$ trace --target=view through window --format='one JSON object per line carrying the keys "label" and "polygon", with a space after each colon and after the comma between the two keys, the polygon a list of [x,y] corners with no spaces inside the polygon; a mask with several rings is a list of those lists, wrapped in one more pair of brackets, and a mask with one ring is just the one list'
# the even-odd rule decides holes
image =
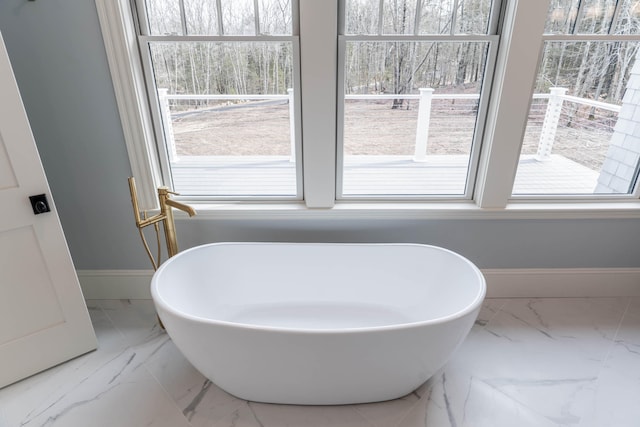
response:
{"label": "view through window", "polygon": [[301,193],[297,171],[295,105],[297,38],[293,36],[293,18],[291,2],[283,0],[222,0],[212,1],[190,0],[148,0],[139,4],[141,36],[141,45],[150,52],[144,56],[151,91],[158,106],[156,110],[157,133],[162,136],[165,159],[175,191],[187,196],[255,197],[260,196],[299,197]]}
{"label": "view through window", "polygon": [[[165,182],[190,198],[308,200],[312,192],[327,194],[327,207],[337,200],[483,199],[492,207],[508,204],[511,195],[521,198],[630,196],[636,193],[640,147],[640,0],[553,0],[537,3],[516,3],[487,0],[337,0],[327,5],[336,8],[337,33],[328,34],[320,27],[302,32],[307,39],[324,41],[337,51],[337,68],[333,75],[300,75],[301,60],[308,70],[314,55],[300,38],[299,8],[314,0],[140,0],[136,1],[139,44]],[[500,80],[494,76],[528,74],[522,84],[529,88],[535,59],[539,65],[528,116],[523,126],[530,92],[500,93]],[[325,93],[337,93],[337,104],[326,106],[319,116],[301,114],[304,106],[314,105],[313,89],[301,94],[301,83]],[[516,19],[518,9],[536,12],[535,25],[515,26],[504,36],[499,24]],[[337,135],[304,143],[304,129],[315,129],[332,120],[326,128],[336,125]],[[519,51],[498,48],[499,38],[524,33]],[[320,179],[326,186],[317,186],[319,175],[307,174],[303,193],[303,171],[332,169]],[[313,156],[318,146],[336,148],[336,155]],[[513,120],[504,111],[519,101],[522,106]],[[495,129],[508,129],[508,137],[492,138]],[[524,51],[533,61],[521,66]]]}
{"label": "view through window", "polygon": [[393,196],[466,195],[475,162],[482,121],[478,119],[486,106],[482,90],[493,64],[488,64],[489,58],[494,56],[497,45],[495,10],[490,0],[396,0],[347,0],[345,6],[345,35],[340,38],[343,45],[344,94],[342,134],[342,196]]}
{"label": "view through window", "polygon": [[640,2],[633,0],[551,0],[543,39],[543,52],[533,97],[513,191],[515,195],[584,195],[631,194],[634,190],[640,155],[640,60],[638,48],[640,44]]}

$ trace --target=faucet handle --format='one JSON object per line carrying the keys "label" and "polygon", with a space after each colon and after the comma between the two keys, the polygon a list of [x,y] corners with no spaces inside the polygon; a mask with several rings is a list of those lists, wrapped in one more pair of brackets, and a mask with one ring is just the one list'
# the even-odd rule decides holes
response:
{"label": "faucet handle", "polygon": [[158,187],[158,192],[159,194],[168,195],[168,194],[173,195],[180,195],[179,193],[169,190],[169,187],[163,186],[162,187]]}

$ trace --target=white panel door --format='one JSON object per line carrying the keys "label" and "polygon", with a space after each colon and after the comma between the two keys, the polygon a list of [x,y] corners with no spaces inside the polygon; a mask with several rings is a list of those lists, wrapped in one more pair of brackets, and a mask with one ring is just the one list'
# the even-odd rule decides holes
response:
{"label": "white panel door", "polygon": [[[0,388],[96,348],[96,339],[75,271],[53,202],[3,41],[0,33],[0,268]],[[46,194],[51,211],[35,215],[28,196]]]}

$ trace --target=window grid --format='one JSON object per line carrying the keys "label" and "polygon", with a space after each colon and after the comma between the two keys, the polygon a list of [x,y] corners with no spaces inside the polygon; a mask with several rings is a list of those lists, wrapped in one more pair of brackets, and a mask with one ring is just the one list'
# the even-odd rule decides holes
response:
{"label": "window grid", "polygon": [[[544,22],[539,13],[543,7],[547,9],[551,1],[543,0],[539,2],[504,2],[500,19],[494,10],[491,25],[497,28],[500,20],[502,38],[500,52],[495,53],[497,61],[491,92],[491,101],[487,110],[487,127],[484,133],[482,150],[478,166],[476,184],[472,199],[480,212],[493,212],[504,211],[508,218],[509,210],[519,206],[518,212],[547,212],[546,218],[563,213],[563,209],[578,209],[586,215],[597,215],[598,201],[604,212],[613,215],[633,210],[638,197],[637,185],[635,194],[608,198],[599,197],[585,198],[569,196],[521,198],[512,199],[511,188],[519,155],[514,152],[519,142],[512,136],[524,131],[525,123],[519,124],[519,117],[527,117],[520,113],[523,96],[522,86],[534,81],[536,77],[529,77],[531,53],[540,48],[543,41],[567,41],[567,34],[540,31],[536,29],[537,22]],[[148,106],[140,89],[139,78],[142,68],[137,65],[135,55],[130,49],[132,41],[129,20],[138,18],[144,14],[131,14],[129,0],[96,0],[100,21],[104,34],[112,74],[122,76],[114,84],[120,110],[133,113],[122,117],[126,141],[134,173],[143,181],[160,185],[152,153],[147,152],[146,145],[151,138],[145,129],[148,123],[144,110]],[[615,28],[620,19],[621,10],[618,5],[625,4],[629,0],[618,0],[606,34],[584,35],[574,29],[570,35],[572,40],[609,41],[614,34],[617,41],[638,41],[637,30],[630,34],[620,34]],[[141,192],[149,194],[149,209],[153,199],[153,184]],[[333,203],[321,202],[313,207],[331,207]],[[305,201],[316,194],[315,190],[305,194]],[[294,34],[298,34],[298,23],[293,21]],[[402,209],[403,204],[393,204],[391,209]],[[460,206],[462,210],[469,204],[455,204],[448,206]],[[145,22],[138,22],[141,28],[145,26]],[[127,102],[138,106],[127,107]],[[470,212],[468,218],[475,217],[474,213]],[[597,202],[576,204],[572,202]],[[299,0],[303,3],[314,0]],[[135,148],[144,143],[145,147]]]}
{"label": "window grid", "polygon": [[[554,1],[550,2],[544,34],[540,37],[542,53],[551,44],[567,46],[583,43],[587,46],[609,43],[617,44],[635,42],[640,45],[640,35],[634,33],[634,26],[629,24],[626,32],[619,31],[618,25],[621,21],[625,8],[632,8],[632,2],[623,0],[607,0],[596,5],[586,1],[572,1],[570,11],[559,11],[560,3]],[[602,177],[614,173],[612,165],[605,164],[618,162],[607,157],[599,169],[597,183],[592,191],[581,190],[577,184],[568,183],[565,191],[557,190],[548,193],[537,189],[526,191],[525,173],[520,160],[516,182],[520,184],[520,188],[514,188],[511,200],[517,202],[547,200],[581,201],[588,200],[621,200],[633,198],[637,199],[640,195],[640,188],[637,184],[638,176],[638,164],[636,160],[635,171],[631,179],[626,171],[631,166],[625,165],[620,166],[630,183],[626,191],[618,189],[611,193],[603,192],[610,191],[601,185]],[[576,102],[582,105],[591,105],[592,112],[598,108],[598,100],[579,98],[563,93],[564,104]],[[564,141],[555,136],[555,146],[561,145]],[[528,178],[531,179],[547,179],[543,176]],[[605,110],[611,109],[608,105],[602,105]],[[587,28],[586,23],[591,22],[591,29]],[[564,25],[558,25],[564,18]],[[549,147],[547,156],[551,155]],[[601,23],[596,22],[599,16]],[[611,152],[612,146],[606,151]],[[597,8],[603,4],[603,9]],[[541,53],[541,62],[544,54]]]}
{"label": "window grid", "polygon": [[[430,193],[421,192],[396,194],[392,193],[381,195],[376,192],[364,193],[345,193],[345,100],[350,98],[345,91],[347,44],[355,42],[369,43],[392,42],[409,42],[413,43],[426,42],[440,43],[485,42],[487,46],[482,88],[490,88],[496,59],[499,38],[498,31],[498,23],[501,4],[497,1],[490,10],[486,27],[491,34],[455,34],[455,25],[458,8],[458,0],[453,0],[450,30],[444,34],[421,34],[418,27],[421,11],[421,1],[416,2],[412,34],[384,34],[383,27],[385,0],[379,0],[377,34],[348,34],[345,1],[341,2],[340,17],[340,26],[338,40],[338,69],[337,142],[338,146],[337,155],[336,199],[342,201],[354,200],[365,201],[400,200],[439,200],[472,199],[481,146],[489,99],[489,90],[480,90],[477,116],[476,116],[464,187],[462,193],[448,193],[441,191]],[[362,99],[380,99],[385,96],[378,96],[357,95]]]}
{"label": "window grid", "polygon": [[[137,37],[141,52],[142,67],[145,77],[156,139],[156,148],[164,184],[176,189],[171,163],[172,151],[164,135],[171,132],[171,119],[166,117],[161,110],[161,101],[157,89],[151,50],[153,43],[207,43],[230,44],[271,43],[281,42],[290,44],[292,48],[293,87],[285,97],[293,101],[293,106],[290,105],[289,113],[293,116],[292,122],[296,124],[290,131],[292,142],[292,155],[291,162],[294,167],[294,192],[270,194],[264,191],[256,191],[257,194],[234,194],[210,195],[188,194],[190,200],[303,200],[303,182],[301,162],[301,115],[299,45],[299,37],[295,35],[270,35],[260,34],[259,9],[257,0],[253,0],[254,27],[257,35],[226,35],[223,27],[222,0],[215,1],[218,21],[218,35],[188,34],[184,4],[184,0],[180,0],[180,20],[184,35],[169,34],[165,35],[151,35],[149,20],[146,13],[147,0],[140,0],[136,2],[137,8],[138,35]],[[281,95],[266,96],[255,95],[239,96],[210,95],[212,96],[192,95],[193,99],[258,99],[262,98],[281,99]],[[297,32],[297,3],[293,1],[292,30]]]}

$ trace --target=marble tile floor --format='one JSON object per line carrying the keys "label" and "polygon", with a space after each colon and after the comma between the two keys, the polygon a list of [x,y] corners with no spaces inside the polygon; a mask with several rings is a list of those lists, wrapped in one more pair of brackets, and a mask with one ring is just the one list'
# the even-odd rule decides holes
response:
{"label": "marble tile floor", "polygon": [[557,298],[553,299],[487,299],[470,335],[442,371],[413,393],[400,399],[380,403],[324,407],[276,405],[248,402],[229,395],[209,382],[184,359],[167,336],[158,326],[151,300],[101,300],[87,301],[99,342],[99,349],[0,390],[0,427],[34,426],[95,427],[105,426],[126,427],[156,426],[161,427],[213,426],[236,427],[413,427],[553,426],[606,427],[640,426],[640,298]]}

